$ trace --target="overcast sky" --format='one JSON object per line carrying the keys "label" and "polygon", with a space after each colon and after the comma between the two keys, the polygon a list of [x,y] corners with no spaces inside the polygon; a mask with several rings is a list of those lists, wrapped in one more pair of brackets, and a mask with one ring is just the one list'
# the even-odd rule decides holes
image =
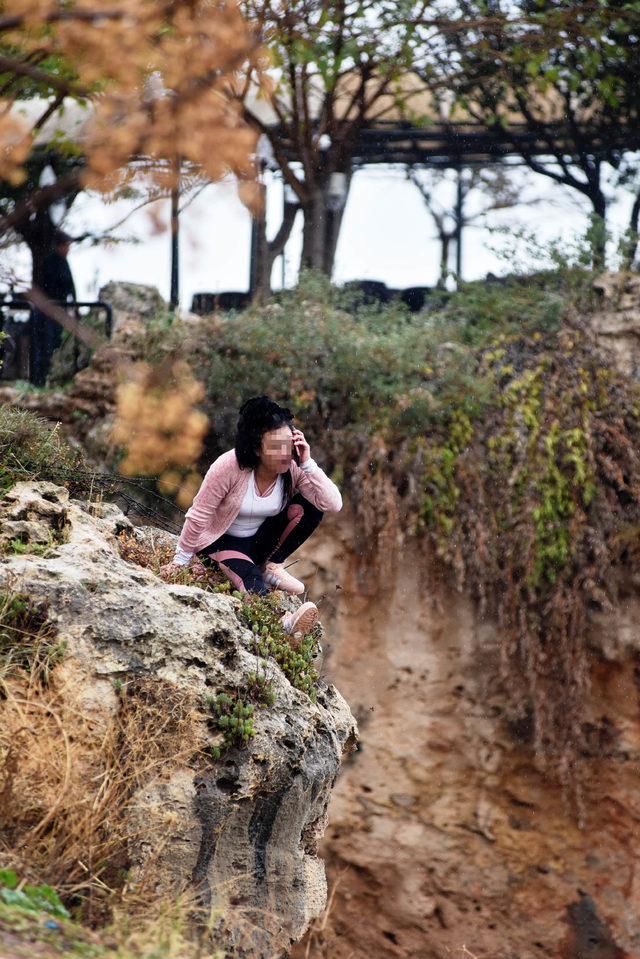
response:
{"label": "overcast sky", "polygon": [[[354,174],[345,213],[337,253],[334,280],[339,283],[352,279],[378,279],[395,288],[435,284],[438,273],[439,251],[433,223],[418,192],[399,169],[377,166],[362,169]],[[183,214],[181,240],[181,305],[188,310],[194,292],[244,290],[248,286],[250,217],[238,198],[233,181],[208,186]],[[168,299],[170,278],[170,241],[168,232],[155,234],[147,212],[136,212],[116,233],[137,236],[140,242],[97,247],[83,244],[73,247],[69,258],[80,298],[92,299],[106,282],[116,280],[153,284]],[[553,239],[569,239],[585,230],[589,206],[575,191],[556,186],[551,180],[519,168],[512,174],[522,182],[524,198],[536,203],[490,215],[490,225],[526,229],[535,232],[541,243]],[[501,254],[524,265],[524,244],[486,229],[467,228],[464,240],[463,275],[466,280],[482,278],[490,271],[500,275],[511,270]],[[104,229],[120,220],[131,207],[129,201],[106,205],[97,195],[81,194],[64,225],[73,234]],[[283,190],[277,178],[268,180],[268,231],[270,236],[278,229]],[[286,252],[285,285],[294,285],[301,244],[300,214]],[[622,193],[612,205],[610,223],[618,231],[625,229],[632,198]],[[29,258],[24,248],[9,252],[7,258],[21,275],[28,275]],[[437,193],[446,204],[452,200],[455,186],[444,183]],[[280,259],[274,270],[274,286],[280,286],[282,270]],[[164,221],[168,221],[168,201],[158,204]]]}

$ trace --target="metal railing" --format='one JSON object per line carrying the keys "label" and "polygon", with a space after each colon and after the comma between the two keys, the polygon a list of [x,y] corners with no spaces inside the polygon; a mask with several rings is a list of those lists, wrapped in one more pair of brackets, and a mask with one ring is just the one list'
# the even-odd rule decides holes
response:
{"label": "metal railing", "polygon": [[[0,299],[0,332],[4,334],[0,342],[0,380],[22,379],[32,381],[31,360],[32,352],[31,345],[33,322],[33,316],[36,311],[34,306],[25,299],[9,295],[7,299]],[[104,315],[104,331],[108,339],[111,337],[113,325],[113,313],[111,305],[103,301],[80,301],[66,302],[52,301],[58,306],[86,315],[94,310],[100,310]],[[73,358],[73,373],[78,372],[79,352],[79,340],[73,336],[74,343]]]}

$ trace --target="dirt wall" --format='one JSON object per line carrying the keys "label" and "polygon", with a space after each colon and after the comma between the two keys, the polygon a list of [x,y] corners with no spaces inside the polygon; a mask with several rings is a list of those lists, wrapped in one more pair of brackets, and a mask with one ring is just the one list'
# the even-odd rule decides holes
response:
{"label": "dirt wall", "polygon": [[582,758],[586,781],[584,826],[580,829],[555,780],[537,771],[530,744],[531,730],[505,720],[505,698],[497,682],[496,625],[479,622],[468,598],[428,579],[426,558],[415,543],[409,543],[395,572],[374,596],[364,596],[358,585],[357,559],[348,546],[353,540],[346,511],[326,518],[294,568],[321,609],[329,643],[324,668],[341,689],[359,720],[363,745],[342,772],[331,802],[324,846],[332,895],[327,913],[293,954],[296,959],[445,959],[474,956],[480,959],[620,959],[640,956],[640,883],[637,866],[640,843],[640,735],[639,694],[640,606],[633,582],[618,617],[600,620],[587,640],[593,649],[592,690],[588,710],[592,749]]}

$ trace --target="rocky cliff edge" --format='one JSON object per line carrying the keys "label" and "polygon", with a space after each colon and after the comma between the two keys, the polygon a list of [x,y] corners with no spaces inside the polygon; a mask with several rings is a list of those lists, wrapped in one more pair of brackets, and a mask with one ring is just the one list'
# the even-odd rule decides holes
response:
{"label": "rocky cliff edge", "polygon": [[[31,840],[68,835],[72,819],[83,820],[83,810],[72,805],[73,789],[93,777],[104,785],[116,766],[135,753],[135,742],[121,731],[109,772],[96,751],[85,748],[89,739],[103,743],[126,702],[157,699],[154,723],[164,715],[168,724],[164,758],[161,723],[154,742],[161,761],[150,763],[144,776],[130,776],[110,826],[122,837],[119,852],[127,889],[143,888],[146,896],[164,896],[190,889],[221,918],[228,955],[259,957],[281,956],[325,908],[326,874],[316,851],[326,825],[329,799],[343,758],[355,748],[357,729],[348,706],[334,686],[319,680],[315,700],[292,686],[275,661],[256,654],[254,633],[240,619],[241,598],[163,582],[149,570],[125,561],[119,553],[118,533],[137,534],[125,516],[114,505],[70,500],[68,490],[46,482],[17,483],[0,501],[0,589],[6,609],[7,597],[23,596],[46,624],[46,635],[59,660],[39,692],[33,667],[24,682],[28,692],[0,699],[1,723],[15,753],[11,778],[2,785],[7,796],[25,789],[33,811],[28,823],[24,817],[25,792],[9,831],[19,848],[21,828]],[[252,713],[254,734],[243,744],[220,745],[220,725],[209,707],[223,694],[235,703],[256,679],[270,694]],[[54,778],[53,798],[47,801],[43,760],[39,766],[27,741],[20,741],[29,719],[42,714],[42,706],[61,721],[58,741],[54,729],[47,782]],[[82,734],[64,733],[65,717],[81,718]],[[169,725],[177,703],[182,705],[185,725]],[[62,853],[47,879],[68,868]],[[77,801],[100,805],[100,789]],[[184,748],[176,749],[176,729]]]}

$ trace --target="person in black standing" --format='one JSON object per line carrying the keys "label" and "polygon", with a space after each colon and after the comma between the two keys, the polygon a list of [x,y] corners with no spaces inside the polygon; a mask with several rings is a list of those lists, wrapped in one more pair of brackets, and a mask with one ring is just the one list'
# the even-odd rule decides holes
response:
{"label": "person in black standing", "polygon": [[[76,300],[76,291],[70,267],[67,259],[72,238],[58,229],[54,235],[53,249],[44,259],[40,289],[50,300],[59,305]],[[32,318],[31,363],[31,380],[34,385],[43,386],[47,379],[53,353],[60,345],[63,330],[58,323],[40,311],[34,310]]]}

